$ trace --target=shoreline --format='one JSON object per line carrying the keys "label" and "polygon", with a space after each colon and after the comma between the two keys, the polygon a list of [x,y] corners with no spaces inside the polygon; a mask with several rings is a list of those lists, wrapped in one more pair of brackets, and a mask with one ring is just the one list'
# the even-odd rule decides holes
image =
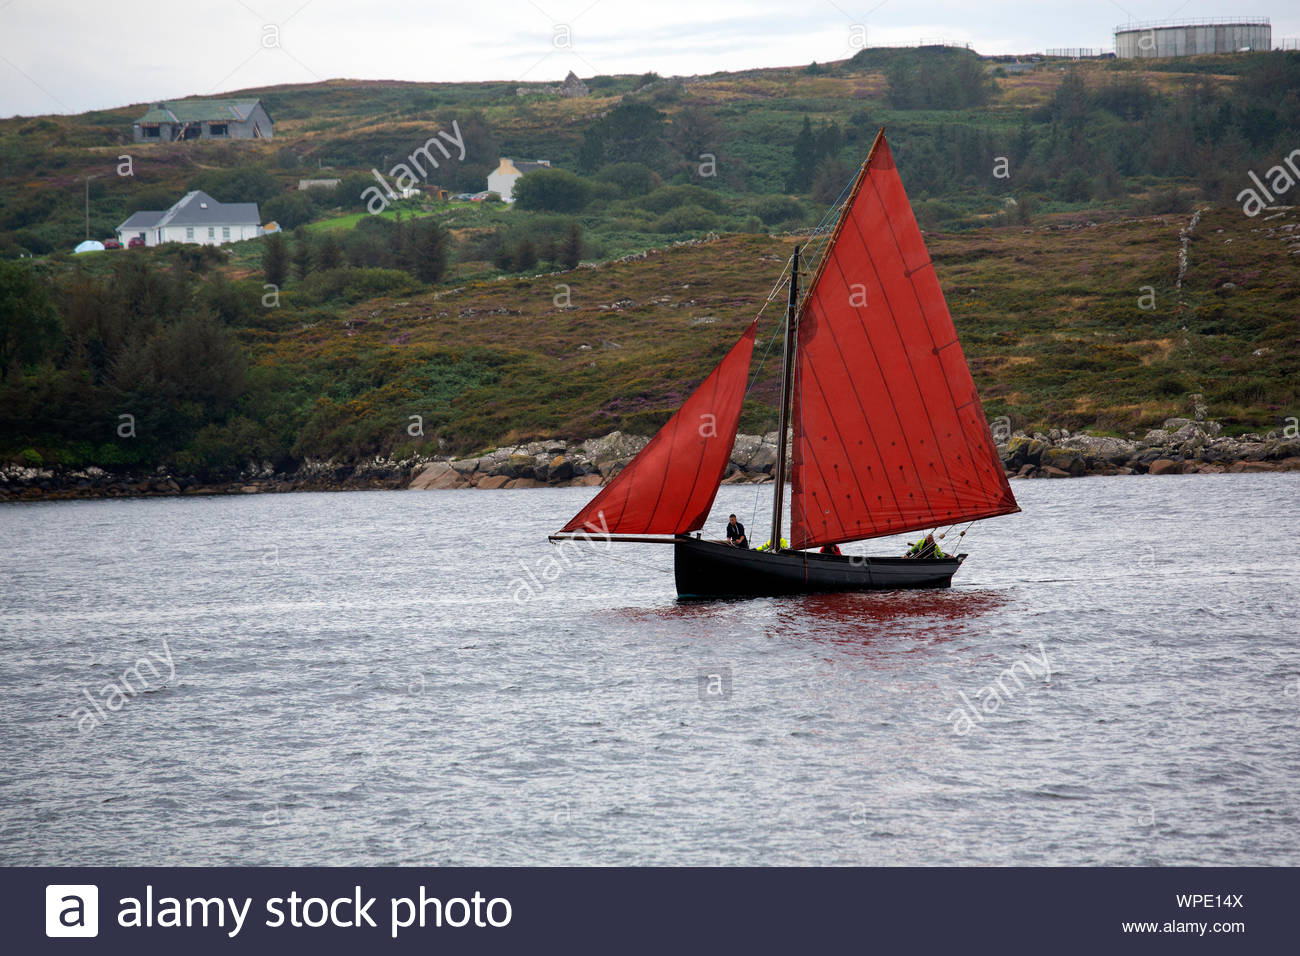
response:
{"label": "shoreline", "polygon": [[[438,458],[395,462],[378,459],[358,464],[307,462],[291,474],[275,472],[269,464],[251,465],[236,477],[209,481],[160,471],[112,473],[100,469],[36,468],[11,465],[0,468],[0,502],[370,490],[487,490],[556,487],[596,487],[609,483],[650,439],[616,432],[576,444],[559,440],[521,444],[462,459]],[[1009,480],[1085,477],[1095,475],[1262,473],[1300,471],[1300,438],[1274,432],[1224,438],[1218,422],[1174,417],[1139,439],[1116,438],[1058,429],[1030,434],[1016,432],[997,444],[998,455]],[[722,484],[770,483],[777,456],[775,431],[762,435],[738,435]]]}

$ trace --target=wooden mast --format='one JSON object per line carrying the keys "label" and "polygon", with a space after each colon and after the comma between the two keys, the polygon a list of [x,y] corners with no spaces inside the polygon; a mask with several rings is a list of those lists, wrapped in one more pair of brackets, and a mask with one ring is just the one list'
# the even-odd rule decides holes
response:
{"label": "wooden mast", "polygon": [[774,496],[771,526],[770,547],[772,551],[780,551],[781,540],[786,464],[786,436],[789,426],[793,393],[794,355],[797,331],[799,280],[799,248],[796,244],[792,258],[788,305],[787,321],[782,364],[782,386],[777,437],[777,456],[774,475]]}

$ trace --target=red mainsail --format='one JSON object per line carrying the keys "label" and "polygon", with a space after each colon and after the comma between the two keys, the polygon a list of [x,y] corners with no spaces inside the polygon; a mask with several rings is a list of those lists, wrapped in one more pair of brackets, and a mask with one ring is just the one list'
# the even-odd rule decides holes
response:
{"label": "red mainsail", "polygon": [[744,397],[757,324],[755,320],[708,377],[624,470],[560,531],[596,534],[682,534],[703,527],[731,455]]}
{"label": "red mainsail", "polygon": [[793,411],[791,547],[796,549],[881,536],[1011,513],[1019,510],[1003,470],[948,309],[883,133],[861,172],[807,294],[798,324]]}

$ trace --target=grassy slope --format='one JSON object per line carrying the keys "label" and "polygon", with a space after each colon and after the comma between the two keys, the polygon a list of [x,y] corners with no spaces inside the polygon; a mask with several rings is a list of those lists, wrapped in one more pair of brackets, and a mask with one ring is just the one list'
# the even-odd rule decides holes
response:
{"label": "grassy slope", "polygon": [[[572,168],[585,126],[618,104],[621,95],[639,85],[635,77],[613,77],[586,99],[516,96],[516,85],[500,83],[427,84],[345,80],[234,91],[229,96],[263,96],[277,121],[274,141],[163,143],[131,143],[131,124],[147,103],[71,116],[17,117],[0,120],[0,205],[19,204],[44,193],[57,205],[50,213],[63,225],[56,245],[73,246],[81,237],[85,176],[98,177],[92,181],[91,236],[106,237],[123,218],[131,194],[142,190],[180,192],[200,172],[245,163],[265,163],[289,186],[301,177],[342,175],[396,162],[432,135],[440,118],[456,111],[478,110],[497,133],[503,155],[546,156],[557,166]],[[652,103],[670,117],[700,107],[719,123],[718,181],[703,184],[725,190],[736,165],[747,170],[747,193],[779,192],[793,137],[804,117],[845,125],[852,114],[865,110],[873,123],[891,126],[896,151],[905,156],[908,131],[928,126],[963,126],[1013,136],[1028,109],[1048,102],[1062,75],[1050,69],[998,80],[1000,90],[990,108],[974,111],[895,111],[882,106],[885,80],[880,72],[842,68],[832,75],[809,75],[799,68],[765,69],[695,78]],[[1172,90],[1191,80],[1193,74],[1135,71],[1157,89]],[[1091,86],[1103,85],[1114,75],[1115,64],[1085,63],[1077,66]],[[291,149],[302,165],[286,169],[276,166],[277,151]],[[850,132],[864,152],[875,126]],[[116,175],[121,156],[133,159],[133,176]],[[1233,75],[1203,74],[1219,85],[1233,83]],[[955,182],[949,192],[961,202],[965,190]]]}
{"label": "grassy slope", "polygon": [[[1213,414],[1242,428],[1276,427],[1279,418],[1300,407],[1299,268],[1280,227],[1297,215],[1263,224],[1226,210],[1207,213],[1193,234],[1188,275],[1181,292],[1174,289],[1182,216],[988,229],[928,237],[936,267],[989,415],[1010,415],[1016,427],[1055,424],[1122,433],[1146,427],[1185,410],[1187,392],[1205,393]],[[489,351],[503,360],[493,384],[470,389],[452,400],[450,425],[441,433],[457,451],[508,440],[547,436],[586,437],[617,427],[645,432],[663,422],[758,311],[795,239],[730,236],[714,242],[671,247],[641,259],[535,278],[477,282],[440,294],[365,303],[349,310],[345,325],[322,324],[261,338],[254,347],[259,361],[286,370],[356,365],[390,368],[392,377],[375,388],[350,395],[358,416],[391,419],[394,435],[409,412],[423,412],[413,371],[435,356]],[[770,430],[776,363],[768,362],[751,397],[743,428]],[[760,328],[759,355],[782,309],[778,300]],[[556,307],[557,282],[570,286],[573,310]],[[1142,309],[1143,286],[1154,288],[1155,309]]]}
{"label": "grassy slope", "polygon": [[[285,314],[240,333],[252,359],[271,380],[290,383],[310,400],[323,395],[390,447],[404,443],[407,413],[428,414],[450,449],[463,451],[516,438],[546,435],[587,436],[617,427],[646,432],[663,420],[754,315],[794,240],[730,235],[714,243],[666,248],[648,257],[555,276],[481,281],[418,296],[339,307],[334,318]],[[1179,232],[1187,215],[1134,219],[1080,205],[1072,214],[1036,215],[1032,228],[1005,225],[928,236],[938,271],[990,415],[1009,414],[1017,426],[1049,423],[1121,431],[1143,428],[1185,408],[1187,392],[1204,392],[1214,414],[1242,428],[1267,428],[1299,410],[1298,258],[1288,253],[1274,224],[1247,219],[1234,209],[1210,211],[1193,235],[1189,279],[1175,292]],[[108,234],[130,190],[153,187],[179,190],[198,172],[292,147],[304,166],[277,171],[287,183],[360,148],[392,160],[428,136],[434,116],[449,107],[479,109],[500,132],[502,153],[546,155],[562,167],[575,155],[583,126],[637,84],[630,76],[582,101],[519,96],[504,84],[420,84],[344,81],[252,91],[274,103],[278,138],[271,144],[125,144],[137,106],[82,116],[0,120],[0,145],[9,161],[0,170],[0,197],[53,189],[81,199],[79,175],[107,172],[92,210],[93,234]],[[1002,80],[994,105],[978,113],[890,111],[880,106],[884,77],[871,71],[815,76],[796,70],[759,70],[698,78],[659,107],[670,113],[702,105],[721,123],[732,161],[776,169],[803,115],[839,121],[865,107],[874,122],[897,123],[901,175],[908,126],[966,124],[1014,135],[1024,110],[1047,102],[1061,77],[1052,69]],[[742,425],[753,430],[773,427],[764,405],[773,395],[769,363]],[[231,272],[255,279],[256,253],[238,249]],[[1158,88],[1177,88],[1188,76],[1164,71],[1143,74]],[[123,152],[135,157],[136,177],[118,179],[111,170]],[[485,264],[461,263],[451,281],[492,272]],[[556,282],[572,286],[572,311],[555,307]],[[1109,66],[1084,64],[1089,84],[1106,83]],[[1155,289],[1156,309],[1138,308],[1143,285]],[[780,190],[777,181],[750,181],[750,190]],[[499,214],[465,212],[467,226]],[[1213,82],[1234,82],[1227,68]]]}

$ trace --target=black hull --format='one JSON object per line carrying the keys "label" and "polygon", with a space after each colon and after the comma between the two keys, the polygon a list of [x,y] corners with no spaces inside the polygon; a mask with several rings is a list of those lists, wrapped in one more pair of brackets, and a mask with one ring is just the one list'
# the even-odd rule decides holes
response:
{"label": "black hull", "polygon": [[953,576],[966,556],[922,560],[896,557],[835,556],[811,552],[789,551],[774,553],[734,548],[724,543],[683,537],[674,543],[674,568],[678,596],[700,598],[746,596],[772,596],[824,592],[949,587]]}

